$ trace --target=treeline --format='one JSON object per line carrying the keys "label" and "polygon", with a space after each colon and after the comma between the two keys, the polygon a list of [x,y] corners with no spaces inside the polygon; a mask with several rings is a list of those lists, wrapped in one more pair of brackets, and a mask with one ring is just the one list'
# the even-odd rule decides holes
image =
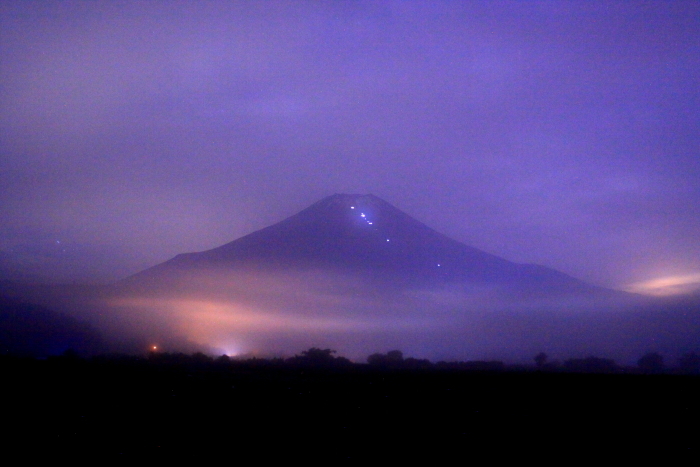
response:
{"label": "treeline", "polygon": [[[654,373],[672,373],[695,374],[700,373],[700,356],[694,352],[687,353],[678,358],[678,367],[667,367],[664,362],[664,358],[658,353],[647,353],[638,360],[636,367],[618,365],[614,360],[592,356],[584,358],[574,358],[563,361],[550,361],[547,355],[542,352],[533,357],[535,369],[539,371],[559,371],[593,373],[627,373],[631,372]],[[377,353],[370,355],[367,360],[369,365],[387,368],[429,368],[462,370],[487,371],[527,370],[533,368],[521,365],[507,365],[500,361],[464,361],[448,362],[442,361],[434,363],[424,359],[404,358],[402,352],[398,350],[393,350],[385,354]]]}
{"label": "treeline", "polygon": [[[212,356],[199,352],[193,354],[158,352],[152,351],[146,356],[121,355],[117,354],[95,356],[83,359],[76,351],[69,350],[58,356],[47,358],[51,360],[112,364],[145,365],[191,369],[199,368],[212,370],[270,368],[310,368],[340,370],[358,369],[381,370],[438,370],[482,372],[548,372],[630,374],[638,373],[651,374],[700,374],[700,356],[694,352],[684,354],[678,360],[678,366],[670,367],[665,365],[663,357],[657,353],[648,353],[639,359],[636,366],[620,366],[614,360],[592,356],[584,358],[574,358],[563,361],[550,361],[546,353],[539,353],[533,359],[535,365],[508,365],[501,361],[444,361],[432,362],[426,359],[405,358],[400,350],[393,350],[386,353],[375,353],[368,356],[366,363],[355,363],[345,357],[336,355],[337,351],[330,349],[322,349],[313,347],[289,358],[231,357],[226,355]],[[19,356],[5,355],[5,361],[21,358]],[[24,356],[22,360],[30,360]]]}
{"label": "treeline", "polygon": [[288,359],[212,357],[204,354],[160,353],[138,356],[117,355],[82,358],[72,353],[44,359],[0,355],[0,370],[4,383],[0,391],[8,404],[4,421],[15,439],[5,437],[6,445],[26,446],[27,440],[53,454],[95,452],[118,456],[180,454],[185,450],[199,454],[219,448],[227,455],[250,451],[256,456],[268,449],[284,456],[309,459],[309,452],[323,452],[323,460],[375,459],[378,446],[389,446],[388,454],[395,460],[397,450],[413,458],[417,447],[425,447],[430,458],[453,447],[457,456],[480,445],[504,449],[523,439],[538,450],[550,448],[548,442],[570,446],[575,453],[603,442],[605,448],[621,433],[632,434],[633,439],[659,444],[658,431],[672,439],[672,449],[686,451],[697,445],[697,433],[686,427],[700,416],[699,377],[687,375],[599,374],[539,370],[519,371],[497,362],[435,362],[405,358],[396,352],[374,355],[372,363],[353,363],[329,349],[312,348]]}
{"label": "treeline", "polygon": [[655,352],[645,354],[639,359],[634,367],[618,365],[614,360],[592,356],[581,358],[568,359],[563,362],[555,361],[550,362],[546,353],[539,353],[534,358],[536,368],[541,371],[561,371],[595,373],[620,373],[624,372],[659,373],[672,373],[695,374],[700,373],[700,356],[694,352],[685,353],[677,359],[678,366],[672,367],[666,366],[663,356]]}
{"label": "treeline", "polygon": [[[672,367],[666,366],[663,356],[655,352],[646,354],[637,361],[637,366],[620,366],[612,359],[602,358],[591,356],[584,358],[574,358],[563,361],[549,361],[549,357],[542,352],[533,357],[535,370],[541,371],[560,372],[558,371],[589,373],[669,373],[700,374],[700,355],[694,352],[686,353],[677,359],[678,366]],[[402,352],[398,350],[393,350],[385,354],[377,353],[370,355],[367,359],[368,365],[385,368],[400,368],[417,369],[426,368],[483,371],[490,371],[527,370],[533,368],[521,365],[508,365],[500,361],[454,361],[450,362],[442,361],[434,363],[424,359],[404,358]]]}

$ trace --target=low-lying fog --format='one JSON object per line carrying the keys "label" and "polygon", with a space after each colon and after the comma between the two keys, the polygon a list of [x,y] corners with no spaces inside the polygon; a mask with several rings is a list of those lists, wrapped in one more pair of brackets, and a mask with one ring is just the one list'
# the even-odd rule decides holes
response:
{"label": "low-lying fog", "polygon": [[426,288],[328,271],[210,271],[204,275],[200,270],[195,273],[180,272],[158,282],[133,281],[90,292],[53,294],[42,301],[90,323],[101,332],[110,350],[143,353],[156,346],[159,351],[203,351],[213,354],[272,356],[291,356],[311,347],[331,348],[354,361],[364,361],[369,354],[398,349],[408,356],[433,360],[474,360],[497,359],[509,362],[530,362],[536,353],[544,351],[554,360],[593,355],[613,359],[622,364],[635,362],[641,355],[652,351],[664,354],[672,361],[682,353],[700,349],[700,301],[695,297],[664,299],[627,294],[611,294],[547,297],[546,293],[524,295],[493,286],[448,284]]}

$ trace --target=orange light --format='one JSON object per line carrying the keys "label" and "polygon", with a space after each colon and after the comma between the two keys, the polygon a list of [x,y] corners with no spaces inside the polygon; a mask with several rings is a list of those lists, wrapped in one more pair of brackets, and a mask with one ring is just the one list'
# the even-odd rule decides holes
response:
{"label": "orange light", "polygon": [[700,273],[680,275],[662,277],[650,280],[635,283],[628,286],[626,290],[631,292],[644,294],[661,296],[674,295],[692,292],[696,290],[700,289]]}

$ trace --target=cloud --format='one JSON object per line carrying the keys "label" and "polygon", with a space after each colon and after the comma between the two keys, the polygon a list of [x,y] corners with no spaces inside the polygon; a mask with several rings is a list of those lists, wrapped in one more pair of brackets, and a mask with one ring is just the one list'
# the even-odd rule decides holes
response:
{"label": "cloud", "polygon": [[626,290],[630,292],[651,295],[660,296],[681,295],[695,292],[700,290],[700,273],[669,276],[633,283],[627,286]]}

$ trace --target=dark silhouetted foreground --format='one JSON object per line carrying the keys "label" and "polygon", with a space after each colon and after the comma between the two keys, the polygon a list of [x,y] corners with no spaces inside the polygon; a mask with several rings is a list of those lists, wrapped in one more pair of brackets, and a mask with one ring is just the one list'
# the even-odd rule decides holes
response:
{"label": "dark silhouetted foreground", "polygon": [[[14,428],[8,440],[32,443],[47,452],[81,456],[96,452],[108,456],[173,455],[219,451],[245,456],[336,460],[413,457],[422,454],[434,457],[462,452],[488,451],[502,444],[516,450],[538,446],[543,442],[565,448],[592,449],[602,440],[624,447],[626,438],[656,448],[685,451],[697,448],[697,436],[689,427],[700,417],[700,377],[691,375],[655,374],[587,374],[547,371],[507,371],[497,362],[437,363],[413,361],[394,351],[380,357],[369,357],[372,364],[358,365],[333,355],[331,350],[313,348],[292,359],[252,359],[240,362],[225,356],[214,358],[201,354],[152,354],[147,358],[115,356],[84,359],[71,355],[40,360],[7,356],[0,358],[3,400],[12,403],[3,423]],[[585,359],[586,364],[610,368],[606,359]]]}

